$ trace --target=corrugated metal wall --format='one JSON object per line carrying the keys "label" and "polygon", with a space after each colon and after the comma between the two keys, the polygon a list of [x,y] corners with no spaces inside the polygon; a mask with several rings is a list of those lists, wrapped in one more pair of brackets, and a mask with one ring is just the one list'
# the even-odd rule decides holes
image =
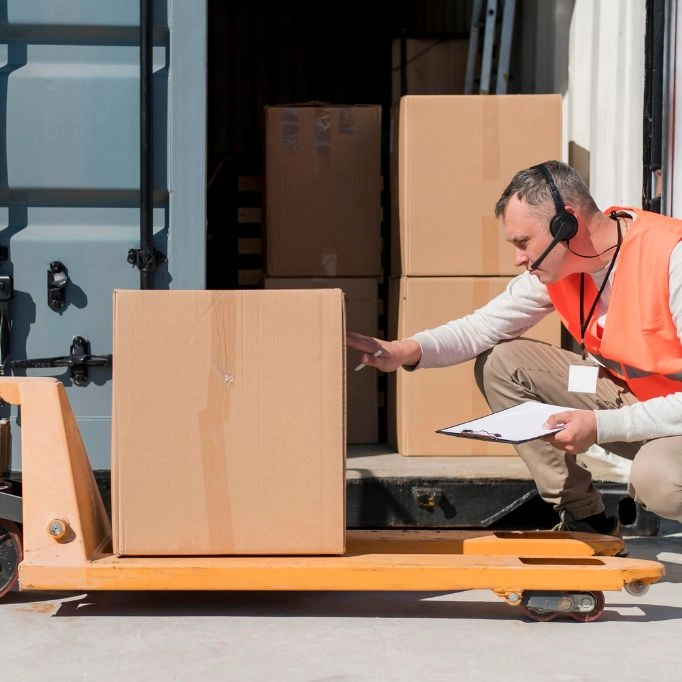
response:
{"label": "corrugated metal wall", "polygon": [[643,105],[644,85],[644,44],[646,21],[645,2],[623,2],[619,0],[576,0],[570,19],[569,78],[564,104],[565,117],[564,124],[568,160],[587,177],[592,192],[599,206],[605,208],[612,204],[641,206],[642,196]]}

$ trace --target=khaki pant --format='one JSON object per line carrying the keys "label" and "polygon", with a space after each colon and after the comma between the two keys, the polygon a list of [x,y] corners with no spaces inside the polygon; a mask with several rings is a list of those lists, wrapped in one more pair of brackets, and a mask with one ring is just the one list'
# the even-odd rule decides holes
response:
{"label": "khaki pant", "polygon": [[[604,370],[600,370],[596,394],[576,393],[567,390],[569,364],[583,364],[579,355],[542,342],[522,338],[500,343],[477,358],[475,369],[477,383],[493,412],[530,400],[582,409],[616,409],[638,402],[624,383],[612,377]],[[682,521],[682,435],[637,442],[600,443],[607,451],[633,460],[627,492],[645,508],[663,517]],[[555,448],[543,440],[534,440],[515,447],[528,468],[542,498],[559,510],[567,509],[577,520],[604,511],[604,504],[592,481],[590,472],[578,463],[575,456]]]}

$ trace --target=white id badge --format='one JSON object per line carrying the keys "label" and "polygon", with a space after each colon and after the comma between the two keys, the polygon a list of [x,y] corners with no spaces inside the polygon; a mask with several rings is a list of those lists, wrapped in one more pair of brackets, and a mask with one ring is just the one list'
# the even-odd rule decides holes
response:
{"label": "white id badge", "polygon": [[570,365],[569,370],[568,387],[568,391],[573,392],[596,393],[599,367],[596,365]]}

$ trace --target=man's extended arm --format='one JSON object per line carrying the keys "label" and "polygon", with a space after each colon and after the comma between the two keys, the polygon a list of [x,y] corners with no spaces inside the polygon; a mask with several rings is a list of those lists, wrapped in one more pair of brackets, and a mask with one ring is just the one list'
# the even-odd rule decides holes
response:
{"label": "man's extended arm", "polygon": [[534,275],[524,272],[511,280],[505,290],[485,305],[470,314],[426,331],[419,332],[410,337],[421,346],[422,356],[418,368],[444,367],[457,364],[474,358],[500,341],[518,337],[542,319],[554,309],[546,289]]}

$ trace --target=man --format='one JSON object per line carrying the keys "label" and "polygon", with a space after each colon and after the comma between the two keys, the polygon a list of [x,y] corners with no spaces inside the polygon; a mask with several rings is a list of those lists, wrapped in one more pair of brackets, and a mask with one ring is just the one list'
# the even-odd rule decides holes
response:
{"label": "man", "polygon": [[[512,280],[504,292],[471,314],[403,340],[387,341],[350,333],[347,345],[361,352],[361,362],[384,371],[446,366],[476,358],[475,377],[493,412],[530,400],[576,408],[550,416],[546,426],[565,425],[557,434],[516,446],[544,499],[554,505],[561,518],[560,529],[619,534],[618,519],[605,516],[603,499],[593,485],[589,471],[578,464],[575,456],[597,442],[609,451],[633,460],[627,492],[643,507],[664,517],[682,521],[682,221],[637,209],[613,207],[601,213],[578,174],[562,162],[551,161],[517,172],[495,206],[505,237],[514,246],[514,263],[526,270]],[[554,308],[583,351],[575,353],[520,336]]]}

